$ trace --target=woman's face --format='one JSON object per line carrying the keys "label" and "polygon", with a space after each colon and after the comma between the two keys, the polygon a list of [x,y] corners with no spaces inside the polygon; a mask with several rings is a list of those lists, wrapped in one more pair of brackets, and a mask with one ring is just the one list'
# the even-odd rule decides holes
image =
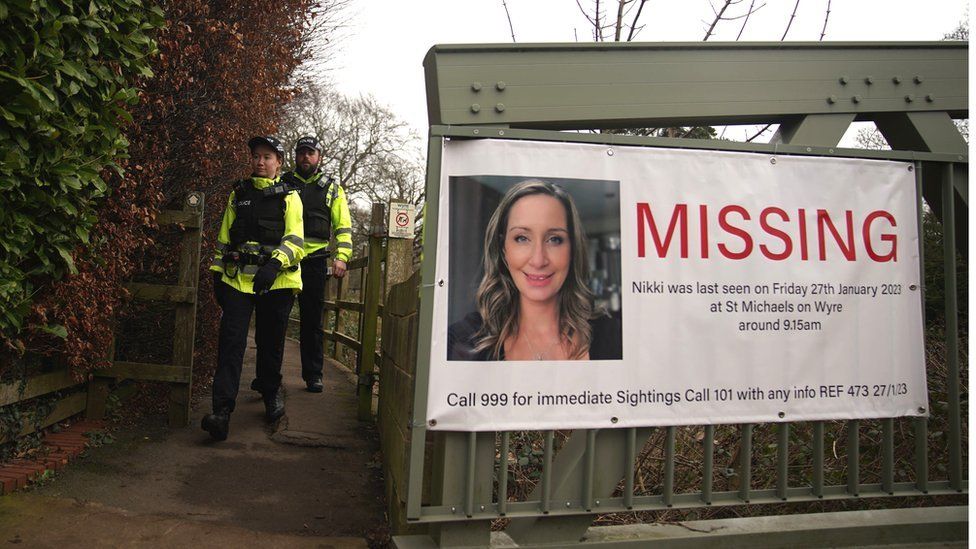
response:
{"label": "woman's face", "polygon": [[518,199],[511,207],[504,236],[504,258],[522,299],[540,303],[555,301],[569,273],[572,251],[566,211],[560,201],[550,195],[534,194]]}
{"label": "woman's face", "polygon": [[251,165],[253,174],[259,177],[268,178],[274,178],[281,164],[281,162],[276,152],[270,147],[264,144],[259,144],[251,151]]}

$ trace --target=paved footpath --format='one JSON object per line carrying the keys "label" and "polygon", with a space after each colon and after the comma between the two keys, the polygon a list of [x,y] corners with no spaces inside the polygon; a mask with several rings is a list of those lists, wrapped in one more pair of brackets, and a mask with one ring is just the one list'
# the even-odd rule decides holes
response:
{"label": "paved footpath", "polygon": [[240,396],[232,418],[228,441],[216,443],[199,426],[200,419],[209,409],[209,397],[196,407],[188,428],[169,430],[161,417],[149,425],[116,433],[116,442],[90,450],[86,458],[73,460],[57,478],[27,492],[0,497],[0,543],[21,543],[28,547],[107,546],[184,547],[191,544],[218,547],[244,546],[353,548],[382,545],[386,536],[382,482],[379,470],[378,442],[374,428],[356,421],[355,382],[349,373],[327,359],[324,394],[314,394],[304,391],[297,342],[287,340],[283,370],[286,392],[286,417],[275,427],[263,420],[263,405],[258,394],[248,389],[254,370],[253,339],[247,352]]}

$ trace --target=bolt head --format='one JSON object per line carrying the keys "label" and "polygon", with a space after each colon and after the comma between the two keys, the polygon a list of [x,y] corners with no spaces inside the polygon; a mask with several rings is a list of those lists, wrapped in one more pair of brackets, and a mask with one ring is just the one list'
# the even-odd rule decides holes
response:
{"label": "bolt head", "polygon": [[470,106],[470,109],[472,113],[476,113],[480,112],[481,108],[480,104],[475,103]]}
{"label": "bolt head", "polygon": [[902,81],[902,79],[901,77],[896,75],[892,77],[892,82],[897,85],[898,83],[899,85]]}
{"label": "bolt head", "polygon": [[495,110],[499,113],[504,112],[506,106],[502,103],[497,103],[495,106]]}
{"label": "bolt head", "polygon": [[506,87],[506,83],[503,81],[498,81],[496,84],[496,89],[499,91],[503,91]]}
{"label": "bolt head", "polygon": [[913,78],[914,83],[916,84],[920,84],[923,82],[923,78],[919,75],[915,75]]}
{"label": "bolt head", "polygon": [[904,99],[906,103],[910,103],[914,101],[914,96],[912,95],[906,95],[904,98]]}
{"label": "bolt head", "polygon": [[931,103],[935,101],[935,97],[934,94],[927,94],[925,97],[926,101]]}
{"label": "bolt head", "polygon": [[476,82],[471,83],[471,90],[475,92],[479,92],[482,88],[483,87],[481,82]]}
{"label": "bolt head", "polygon": [[866,76],[864,80],[866,85],[872,85],[874,82],[874,80],[872,76]]}
{"label": "bolt head", "polygon": [[858,104],[856,103],[860,103],[862,98],[861,97],[860,95],[853,95],[851,99],[853,103]]}
{"label": "bolt head", "polygon": [[837,97],[834,95],[830,95],[832,96],[828,96],[827,99],[826,99],[829,104],[835,104],[837,101]]}
{"label": "bolt head", "polygon": [[839,79],[839,83],[842,85],[847,85],[849,81],[847,76],[841,76]]}

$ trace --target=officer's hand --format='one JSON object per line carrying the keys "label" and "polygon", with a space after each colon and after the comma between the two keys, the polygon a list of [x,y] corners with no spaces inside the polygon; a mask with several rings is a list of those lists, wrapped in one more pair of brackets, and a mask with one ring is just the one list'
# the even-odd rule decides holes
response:
{"label": "officer's hand", "polygon": [[347,266],[345,262],[338,259],[334,261],[333,270],[333,276],[336,278],[342,278],[346,274]]}
{"label": "officer's hand", "polygon": [[255,294],[260,295],[268,291],[273,284],[282,263],[277,259],[272,258],[260,268],[253,278],[253,289]]}

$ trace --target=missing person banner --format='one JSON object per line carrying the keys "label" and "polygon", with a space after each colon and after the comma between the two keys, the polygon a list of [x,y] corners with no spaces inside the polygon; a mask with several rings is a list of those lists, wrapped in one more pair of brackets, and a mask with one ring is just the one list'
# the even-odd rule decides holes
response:
{"label": "missing person banner", "polygon": [[441,169],[437,250],[426,420],[431,430],[492,430],[625,427],[890,417],[927,414],[915,177],[911,164],[887,161],[506,140],[446,140]]}

